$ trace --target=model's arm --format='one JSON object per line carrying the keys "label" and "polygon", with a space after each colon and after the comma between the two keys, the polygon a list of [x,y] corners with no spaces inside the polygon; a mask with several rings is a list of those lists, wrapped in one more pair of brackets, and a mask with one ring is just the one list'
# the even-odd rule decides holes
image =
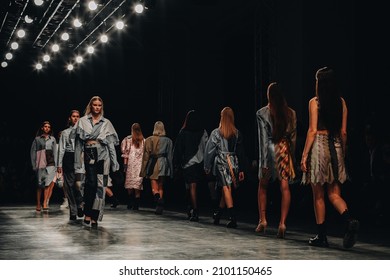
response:
{"label": "model's arm", "polygon": [[37,168],[36,161],[36,157],[37,155],[36,154],[37,150],[36,137],[32,143],[30,151],[31,162],[32,168],[35,171]]}
{"label": "model's arm", "polygon": [[345,156],[347,137],[347,118],[348,112],[345,100],[342,97],[342,103],[343,107],[342,114],[342,124],[340,134],[342,141],[343,148],[344,154]]}
{"label": "model's arm", "polygon": [[318,110],[317,104],[315,99],[313,97],[309,102],[309,129],[308,127],[307,135],[303,152],[301,162],[301,168],[303,172],[307,171],[306,161],[307,161],[308,154],[311,148],[315,138],[317,132]]}

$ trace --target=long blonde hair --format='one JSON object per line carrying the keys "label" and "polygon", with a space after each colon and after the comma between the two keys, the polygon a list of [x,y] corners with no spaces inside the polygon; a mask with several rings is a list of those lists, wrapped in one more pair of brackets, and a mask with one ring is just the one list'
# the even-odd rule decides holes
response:
{"label": "long blonde hair", "polygon": [[165,136],[166,134],[165,128],[163,122],[161,121],[157,121],[154,126],[153,135],[156,136]]}
{"label": "long blonde hair", "polygon": [[97,100],[101,102],[102,104],[101,112],[101,116],[104,116],[104,104],[102,98],[99,96],[93,96],[90,100],[87,106],[86,107],[85,111],[85,115],[89,115],[91,113],[92,109],[92,103]]}
{"label": "long blonde hair", "polygon": [[221,116],[219,125],[219,129],[222,136],[226,139],[228,139],[237,134],[237,129],[235,126],[234,113],[231,107],[224,107],[221,112]]}

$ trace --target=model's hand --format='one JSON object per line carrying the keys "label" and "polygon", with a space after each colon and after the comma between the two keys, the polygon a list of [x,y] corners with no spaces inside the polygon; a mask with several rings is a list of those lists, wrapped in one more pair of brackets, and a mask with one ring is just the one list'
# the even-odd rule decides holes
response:
{"label": "model's hand", "polygon": [[302,172],[307,172],[307,166],[306,164],[307,160],[307,156],[302,156],[301,163],[301,168]]}
{"label": "model's hand", "polygon": [[239,180],[240,182],[244,180],[245,179],[244,172],[239,172]]}

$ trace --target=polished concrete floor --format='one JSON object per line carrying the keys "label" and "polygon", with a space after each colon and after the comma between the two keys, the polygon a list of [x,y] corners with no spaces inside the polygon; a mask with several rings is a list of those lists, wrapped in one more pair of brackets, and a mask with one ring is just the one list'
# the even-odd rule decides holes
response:
{"label": "polished concrete floor", "polygon": [[287,229],[286,239],[282,240],[276,238],[276,226],[270,226],[266,235],[260,235],[254,232],[255,223],[240,221],[237,230],[224,227],[226,220],[221,220],[221,225],[217,226],[213,225],[210,215],[201,216],[199,222],[189,222],[183,212],[165,210],[163,216],[156,216],[152,208],[142,208],[138,211],[127,210],[125,205],[119,205],[115,210],[106,205],[103,221],[99,223],[98,229],[92,229],[82,225],[82,219],[69,221],[68,210],[62,210],[58,204],[50,206],[49,212],[36,212],[33,205],[12,205],[0,206],[0,260],[7,260],[170,260],[308,260],[390,260],[390,239],[386,229],[365,229],[363,224],[357,244],[351,249],[343,249],[341,234],[329,235],[330,248],[319,248],[308,246],[307,241],[313,234],[308,228],[307,221],[297,221]]}

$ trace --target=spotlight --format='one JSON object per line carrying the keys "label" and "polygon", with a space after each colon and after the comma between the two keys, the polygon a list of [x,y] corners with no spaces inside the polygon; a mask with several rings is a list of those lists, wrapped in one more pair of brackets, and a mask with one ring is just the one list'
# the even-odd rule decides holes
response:
{"label": "spotlight", "polygon": [[6,68],[8,65],[8,63],[4,61],[1,63],[1,67]]}
{"label": "spotlight", "polygon": [[50,56],[46,54],[46,55],[43,56],[43,60],[46,62],[49,62],[50,60]]}
{"label": "spotlight", "polygon": [[108,39],[107,35],[102,35],[100,38],[100,39],[102,43],[106,43],[108,40]]}
{"label": "spotlight", "polygon": [[80,56],[77,56],[75,60],[76,60],[76,62],[80,64],[81,62],[82,64],[83,60],[82,56],[78,55]]}
{"label": "spotlight", "polygon": [[28,24],[33,22],[33,19],[31,18],[27,15],[24,17],[25,22],[28,23]]}
{"label": "spotlight", "polygon": [[34,0],[34,4],[38,6],[41,6],[43,4],[43,0]]}
{"label": "spotlight", "polygon": [[73,25],[78,28],[82,26],[82,25],[81,21],[77,18],[75,20],[74,18]]}
{"label": "spotlight", "polygon": [[21,29],[17,31],[17,35],[19,38],[23,38],[25,35],[26,34],[24,30],[22,29]]}
{"label": "spotlight", "polygon": [[11,60],[13,57],[12,53],[7,53],[5,56],[5,57],[7,60]]}
{"label": "spotlight", "polygon": [[53,44],[52,47],[52,51],[54,52],[58,52],[59,50],[59,45],[57,44]]}
{"label": "spotlight", "polygon": [[134,8],[135,12],[139,14],[140,14],[144,11],[144,7],[143,5],[139,3],[140,4],[136,4]]}
{"label": "spotlight", "polygon": [[71,64],[68,64],[67,66],[67,70],[72,71],[74,68],[75,67]]}
{"label": "spotlight", "polygon": [[35,67],[37,70],[41,70],[43,67],[41,63],[37,63],[35,66]]}
{"label": "spotlight", "polygon": [[92,11],[96,10],[97,9],[97,5],[95,1],[89,1],[88,6],[88,8]]}
{"label": "spotlight", "polygon": [[116,23],[116,27],[118,30],[122,30],[124,27],[124,22],[123,21],[119,21]]}
{"label": "spotlight", "polygon": [[17,42],[13,42],[12,44],[11,42],[11,49],[15,50],[18,49],[19,46]]}
{"label": "spotlight", "polygon": [[67,32],[63,32],[65,33],[62,33],[61,38],[63,41],[67,41],[69,38],[69,34]]}
{"label": "spotlight", "polygon": [[94,47],[92,46],[88,46],[87,51],[89,54],[95,53],[94,52]]}

